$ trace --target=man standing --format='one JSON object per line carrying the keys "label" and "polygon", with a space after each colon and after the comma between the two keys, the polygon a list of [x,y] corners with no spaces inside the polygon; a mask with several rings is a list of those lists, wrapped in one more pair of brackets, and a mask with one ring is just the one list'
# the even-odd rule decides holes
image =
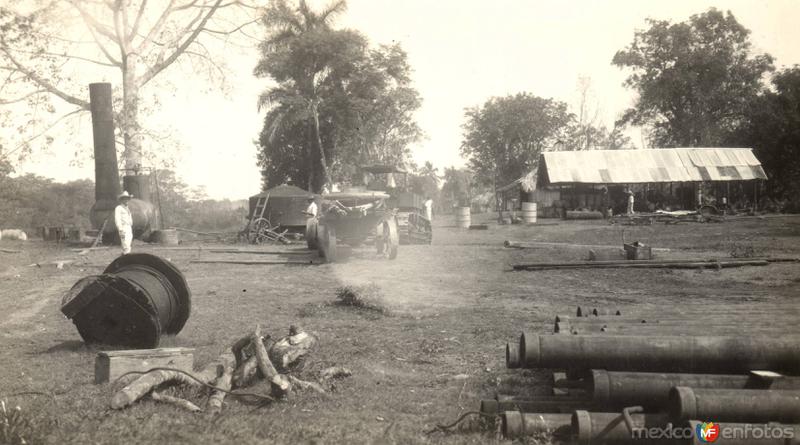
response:
{"label": "man standing", "polygon": [[133,237],[132,230],[132,215],[127,205],[132,197],[127,191],[125,191],[118,196],[119,204],[115,209],[114,214],[114,221],[118,231],[122,249],[122,254],[124,255],[131,252],[131,245]]}
{"label": "man standing", "polygon": [[426,197],[424,202],[423,204],[425,211],[426,218],[427,218],[429,222],[432,222],[432,210],[433,202],[431,198],[430,197]]}
{"label": "man standing", "polygon": [[307,202],[309,203],[307,208],[304,212],[304,214],[310,218],[314,218],[317,216],[318,212],[318,207],[313,196],[309,196],[311,197],[308,197]]}
{"label": "man standing", "polygon": [[627,203],[627,214],[629,215],[633,215],[634,213],[634,194],[632,190],[628,189],[627,194],[628,194]]}
{"label": "man standing", "polygon": [[610,200],[608,190],[604,185],[601,189],[601,211],[605,220],[611,217],[613,213],[610,208]]}

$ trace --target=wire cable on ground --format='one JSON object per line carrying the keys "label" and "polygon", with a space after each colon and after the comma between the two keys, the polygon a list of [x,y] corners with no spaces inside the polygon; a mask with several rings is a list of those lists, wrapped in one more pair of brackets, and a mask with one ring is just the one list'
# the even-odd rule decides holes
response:
{"label": "wire cable on ground", "polygon": [[113,382],[116,383],[128,375],[142,375],[154,371],[170,371],[179,373],[185,375],[203,386],[213,390],[222,392],[233,396],[242,397],[253,397],[265,401],[275,401],[275,398],[268,395],[249,392],[236,392],[218,387],[203,381],[191,373],[177,368],[161,367],[155,367],[145,371],[131,371],[121,375]]}
{"label": "wire cable on ground", "polygon": [[469,416],[473,415],[477,415],[488,418],[495,418],[497,415],[484,413],[479,411],[470,411],[461,415],[457,420],[450,424],[446,425],[438,424],[431,430],[426,432],[425,434],[428,435],[438,431],[447,431],[455,427],[460,424],[463,420]]}

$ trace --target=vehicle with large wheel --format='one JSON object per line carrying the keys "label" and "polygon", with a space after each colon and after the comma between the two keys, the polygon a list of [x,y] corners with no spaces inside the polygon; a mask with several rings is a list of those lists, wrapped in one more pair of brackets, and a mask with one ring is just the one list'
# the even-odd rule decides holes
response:
{"label": "vehicle with large wheel", "polygon": [[374,190],[383,191],[389,194],[386,204],[389,208],[393,209],[397,220],[400,244],[431,244],[433,235],[431,222],[426,216],[424,209],[424,197],[412,191],[407,171],[388,165],[361,166],[360,171],[372,177],[366,180],[368,190]]}
{"label": "vehicle with large wheel", "polygon": [[337,243],[341,242],[354,247],[360,246],[369,240],[373,241],[378,254],[390,259],[395,259],[398,252],[399,240],[397,220],[394,211],[386,205],[386,200],[390,197],[386,193],[375,191],[355,191],[331,193],[322,195],[321,210],[316,218],[309,218],[306,227],[306,239],[309,249],[317,249],[321,257],[332,263],[337,260]]}

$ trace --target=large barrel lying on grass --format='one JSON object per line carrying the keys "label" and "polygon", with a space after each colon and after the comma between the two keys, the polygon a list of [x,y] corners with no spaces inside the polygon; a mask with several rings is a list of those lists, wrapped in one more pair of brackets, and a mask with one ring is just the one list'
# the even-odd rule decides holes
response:
{"label": "large barrel lying on grass", "polygon": [[140,348],[157,348],[162,334],[178,334],[188,319],[191,308],[191,295],[183,274],[167,260],[150,254],[137,253],[120,256],[107,267],[102,275],[85,277],[77,282],[64,296],[61,309],[65,316],[73,321],[85,342]]}

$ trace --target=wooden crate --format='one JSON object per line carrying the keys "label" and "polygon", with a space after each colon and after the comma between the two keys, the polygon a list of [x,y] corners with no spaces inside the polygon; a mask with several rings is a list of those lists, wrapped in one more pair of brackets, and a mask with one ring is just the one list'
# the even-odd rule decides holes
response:
{"label": "wooden crate", "polygon": [[628,260],[648,260],[652,259],[652,250],[650,246],[641,245],[638,242],[629,244],[625,243],[623,246]]}
{"label": "wooden crate", "polygon": [[134,350],[102,351],[97,353],[95,364],[95,384],[113,382],[123,374],[133,371],[143,372],[156,367],[166,367],[179,369],[189,372],[193,371],[193,348],[184,348],[177,347],[173,348],[144,349]]}

